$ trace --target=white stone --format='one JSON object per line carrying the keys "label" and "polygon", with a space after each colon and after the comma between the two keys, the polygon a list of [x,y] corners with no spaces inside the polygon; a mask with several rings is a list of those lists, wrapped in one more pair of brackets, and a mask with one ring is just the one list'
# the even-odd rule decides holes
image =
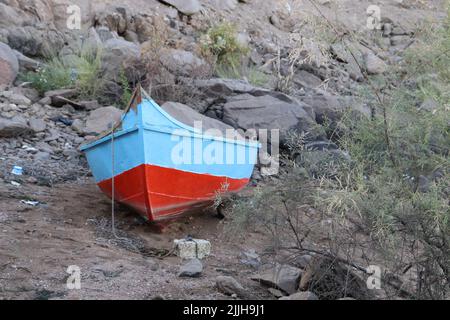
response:
{"label": "white stone", "polygon": [[202,259],[209,255],[211,250],[211,245],[209,241],[201,239],[194,239],[190,240],[184,239],[178,239],[174,240],[175,252],[177,256],[183,259],[191,259],[195,258]]}

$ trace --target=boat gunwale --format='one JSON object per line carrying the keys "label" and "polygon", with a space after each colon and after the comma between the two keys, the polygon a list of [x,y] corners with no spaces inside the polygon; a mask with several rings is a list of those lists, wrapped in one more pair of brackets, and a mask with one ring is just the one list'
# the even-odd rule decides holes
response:
{"label": "boat gunwale", "polygon": [[[129,104],[121,118],[117,123],[110,131],[110,133],[86,144],[80,146],[79,151],[85,151],[111,140],[113,135],[114,138],[142,129],[155,132],[166,133],[177,136],[182,136],[194,138],[202,138],[202,140],[223,142],[230,144],[241,145],[252,148],[261,148],[261,143],[253,141],[234,139],[230,139],[206,134],[176,119],[167,112],[152,99],[141,86],[138,86],[134,92]],[[139,104],[142,108],[145,100],[147,102],[170,122],[182,128],[172,128],[167,126],[155,125],[150,125],[143,123],[142,114],[139,122],[135,127],[122,130],[115,130],[124,120],[126,116],[130,111],[130,107],[136,96],[142,94],[146,97],[142,99]],[[183,129],[191,134],[186,134],[179,132]],[[165,126],[170,129],[165,130]]]}
{"label": "boat gunwale", "polygon": [[[241,145],[252,148],[261,148],[261,144],[258,142],[250,142],[239,140],[233,140],[216,136],[208,135],[201,134],[197,132],[189,130],[183,133],[183,129],[173,128],[167,129],[163,126],[153,125],[145,125],[139,126],[131,128],[123,130],[117,131],[114,134],[114,139],[126,134],[143,129],[143,130],[156,132],[169,134],[175,136],[195,138],[200,138],[207,141],[215,141],[222,142],[230,144]],[[102,138],[86,144],[81,146],[80,149],[82,151],[87,151],[87,150],[111,140],[111,134],[110,134]]]}

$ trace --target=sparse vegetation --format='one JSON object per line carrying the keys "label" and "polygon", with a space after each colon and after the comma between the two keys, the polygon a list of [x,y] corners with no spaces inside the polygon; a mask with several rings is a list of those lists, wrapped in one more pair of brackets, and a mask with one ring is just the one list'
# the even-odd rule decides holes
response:
{"label": "sparse vegetation", "polygon": [[132,95],[132,90],[129,83],[125,73],[122,69],[119,74],[119,81],[121,85],[122,90],[121,103],[121,108],[125,108],[129,103],[131,99]]}
{"label": "sparse vegetation", "polygon": [[104,83],[100,76],[101,68],[101,49],[95,50],[85,48],[81,48],[78,53],[71,56],[67,59],[62,59],[57,56],[50,57],[37,72],[28,72],[22,76],[23,80],[28,82],[42,94],[50,90],[69,88],[76,88],[81,99],[93,99],[101,95]]}
{"label": "sparse vegetation", "polygon": [[23,81],[27,82],[31,82],[31,85],[42,94],[47,91],[64,88],[70,87],[74,85],[74,82],[71,77],[71,68],[67,67],[58,57],[54,57],[41,66],[36,72],[28,72],[22,76]]}
{"label": "sparse vegetation", "polygon": [[201,54],[215,65],[215,72],[219,77],[226,78],[242,79],[245,78],[251,83],[258,86],[264,86],[268,81],[268,76],[254,66],[248,66],[248,62],[246,58],[250,50],[246,45],[239,43],[236,27],[230,23],[222,22],[212,27],[205,33],[201,39]]}
{"label": "sparse vegetation", "polygon": [[[432,25],[423,35],[414,46],[409,49],[401,66],[393,69],[389,77],[369,79],[370,85],[365,88],[369,101],[377,101],[372,118],[352,122],[350,117],[343,117],[339,124],[340,132],[332,135],[338,145],[349,153],[351,160],[342,162],[325,161],[319,162],[301,161],[312,153],[292,143],[294,153],[299,155],[279,183],[274,183],[272,187],[260,190],[252,198],[237,202],[234,208],[236,222],[232,225],[239,228],[254,224],[265,227],[272,234],[277,247],[297,255],[313,252],[317,255],[327,257],[331,255],[336,262],[351,266],[353,271],[366,271],[358,266],[381,264],[384,271],[382,279],[387,297],[400,296],[415,299],[448,299],[450,291],[450,179],[449,175],[450,115],[449,95],[450,71],[450,15],[445,26]],[[324,233],[324,223],[330,226],[329,231]],[[377,100],[376,95],[384,97]],[[357,252],[364,252],[362,257]]]}

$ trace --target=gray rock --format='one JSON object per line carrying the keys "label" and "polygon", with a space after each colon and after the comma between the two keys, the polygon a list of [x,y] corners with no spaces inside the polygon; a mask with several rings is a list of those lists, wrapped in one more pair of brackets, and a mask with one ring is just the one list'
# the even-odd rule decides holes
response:
{"label": "gray rock", "polygon": [[46,152],[39,152],[34,155],[34,159],[38,161],[45,161],[50,159],[51,157],[50,153]]}
{"label": "gray rock", "polygon": [[308,132],[311,138],[323,135],[323,132],[319,133],[316,132],[317,128],[315,120],[305,110],[308,106],[303,103],[299,103],[292,100],[288,100],[280,96],[283,100],[271,95],[254,96],[249,94],[243,94],[230,98],[223,107],[223,122],[227,123],[235,128],[240,128],[245,130],[252,129],[276,129],[280,130],[280,141],[284,144],[288,131]]}
{"label": "gray rock", "polygon": [[298,292],[285,297],[282,297],[278,300],[319,300],[317,296],[314,293],[307,291],[303,292]]}
{"label": "gray rock", "polygon": [[352,97],[348,96],[338,96],[325,93],[323,94],[317,94],[309,96],[299,97],[301,101],[312,107],[315,119],[317,123],[322,124],[328,121],[332,123],[337,123],[348,109],[356,116],[361,116],[370,117],[370,109]]}
{"label": "gray rock", "polygon": [[111,32],[109,28],[105,26],[102,26],[98,28],[97,27],[96,31],[99,37],[101,42],[105,42],[111,39],[117,39],[118,37],[117,33],[115,33]]}
{"label": "gray rock", "polygon": [[374,54],[373,52],[368,52],[363,56],[364,58],[364,64],[366,71],[370,74],[375,75],[384,73],[387,69],[387,66],[385,62]]}
{"label": "gray rock", "polygon": [[11,119],[8,119],[0,118],[0,137],[14,137],[24,135],[28,135],[33,133],[33,131],[26,123],[26,121],[21,121],[23,120],[15,118]]}
{"label": "gray rock", "polygon": [[296,73],[294,79],[293,77],[293,82],[298,85],[302,88],[308,89],[315,88],[319,87],[322,83],[322,80],[313,74],[308,72],[304,70],[300,70],[300,71]]}
{"label": "gray rock", "polygon": [[123,111],[112,106],[104,107],[91,111],[86,121],[86,124],[83,130],[85,134],[92,134],[97,135],[111,128],[111,124],[115,123],[120,120]]}
{"label": "gray rock", "polygon": [[222,10],[228,11],[233,10],[236,8],[238,1],[236,0],[216,0],[212,1],[212,3],[215,8],[215,9],[224,11]]}
{"label": "gray rock", "polygon": [[72,124],[71,127],[72,129],[78,133],[84,133],[84,126],[85,126],[83,121],[79,119],[75,119]]}
{"label": "gray rock", "polygon": [[16,25],[20,25],[24,22],[23,18],[19,12],[14,8],[6,3],[2,2],[1,4],[0,2],[0,26],[7,27],[13,26]]}
{"label": "gray rock", "polygon": [[90,101],[80,101],[79,104],[85,108],[85,109],[90,111],[93,110],[100,108],[101,106],[98,102],[97,100],[92,100]]}
{"label": "gray rock", "polygon": [[66,40],[63,34],[58,30],[46,24],[42,23],[34,26],[29,25],[22,27],[17,27],[9,28],[8,41],[10,47],[19,51],[23,54],[29,57],[38,57],[36,56],[44,57],[53,52],[57,52],[63,48]]}
{"label": "gray rock", "polygon": [[251,267],[255,269],[258,269],[261,265],[261,259],[255,250],[247,250],[249,251],[244,251],[240,253],[239,257],[239,261],[243,264]]}
{"label": "gray rock", "polygon": [[50,105],[52,101],[50,97],[45,97],[41,99],[38,102],[39,104],[44,105]]}
{"label": "gray rock", "polygon": [[160,60],[163,65],[174,74],[184,76],[191,76],[196,73],[199,73],[203,70],[207,70],[208,66],[205,61],[201,59],[195,55],[191,52],[183,50],[175,49],[169,49],[166,54],[161,55]]}
{"label": "gray rock", "polygon": [[16,50],[13,50],[18,60],[20,70],[25,71],[35,71],[39,68],[40,64],[39,62],[24,55],[20,52]]}
{"label": "gray rock", "polygon": [[226,137],[227,130],[233,130],[234,128],[220,121],[203,115],[197,112],[188,106],[180,103],[172,102],[165,102],[161,107],[168,113],[177,120],[189,126],[194,127],[196,123],[201,123],[202,128],[203,132],[207,131],[212,135],[217,135],[221,137]]}
{"label": "gray rock", "polygon": [[255,87],[247,82],[242,80],[229,79],[213,78],[214,79],[202,80],[195,80],[193,84],[197,87],[209,97],[215,98],[219,97],[221,98],[225,98],[233,94],[237,94],[259,92],[269,92],[268,90]]}
{"label": "gray rock", "polygon": [[45,92],[44,96],[47,97],[53,98],[58,96],[66,98],[70,98],[74,97],[77,93],[77,90],[75,89],[56,89],[58,90],[53,90]]}
{"label": "gray rock", "polygon": [[25,96],[21,94],[16,93],[12,93],[14,94],[10,95],[9,100],[10,102],[15,104],[18,105],[22,105],[27,106],[31,105],[32,101]]}
{"label": "gray rock", "polygon": [[19,69],[19,63],[17,58],[12,49],[7,45],[1,42],[0,43],[0,85],[9,85],[14,82],[17,76]]}
{"label": "gray rock", "polygon": [[[105,10],[99,11],[96,13],[95,20],[95,24],[102,26],[108,33],[110,29],[113,33],[122,35],[126,32],[127,28],[127,22],[128,18],[127,11],[125,7],[110,7]],[[98,31],[101,38],[102,38],[102,31]],[[109,39],[102,39],[103,42]]]}
{"label": "gray rock", "polygon": [[439,105],[437,101],[431,98],[427,98],[420,106],[419,109],[427,111],[432,112],[438,109],[439,107]]}
{"label": "gray rock", "polygon": [[280,290],[273,288],[269,288],[268,291],[270,293],[275,297],[278,298],[284,297],[285,295]]}
{"label": "gray rock", "polygon": [[110,39],[105,42],[103,51],[102,60],[102,66],[104,77],[108,80],[112,80],[117,81],[119,74],[121,70],[126,70],[139,60],[140,56],[140,47],[134,43],[121,39]]}
{"label": "gray rock", "polygon": [[190,260],[180,268],[179,277],[199,277],[201,274],[203,270],[203,266],[200,260],[196,258]]}
{"label": "gray rock", "polygon": [[420,175],[418,179],[418,186],[417,190],[421,193],[425,193],[429,192],[430,188],[430,181],[426,176]]}
{"label": "gray rock", "polygon": [[313,256],[309,255],[305,254],[307,255],[303,255],[296,257],[291,261],[290,261],[293,266],[303,269],[306,269],[309,265],[311,263],[312,257]]}
{"label": "gray rock", "polygon": [[202,7],[199,1],[197,0],[159,0],[162,2],[170,5],[174,7],[180,12],[186,15],[192,15],[197,13],[201,11]]}
{"label": "gray rock", "polygon": [[45,131],[46,127],[47,126],[45,121],[41,119],[35,118],[31,118],[29,121],[29,125],[33,131],[37,132],[41,132]]}
{"label": "gray rock", "polygon": [[243,287],[237,280],[230,276],[218,276],[216,279],[216,286],[219,292],[230,296],[235,294],[236,295],[242,297],[244,297],[246,293],[245,289]]}
{"label": "gray rock", "polygon": [[252,276],[251,279],[259,282],[265,285],[282,290],[288,294],[292,294],[296,292],[299,284],[299,280],[302,274],[302,270],[298,268],[293,267],[286,265],[276,265],[275,267],[267,270],[262,273]]}

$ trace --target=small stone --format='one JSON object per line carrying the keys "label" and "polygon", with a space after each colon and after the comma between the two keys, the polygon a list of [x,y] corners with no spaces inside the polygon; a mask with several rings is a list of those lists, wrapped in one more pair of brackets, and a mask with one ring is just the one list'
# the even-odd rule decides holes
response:
{"label": "small stone", "polygon": [[371,52],[369,52],[364,55],[364,59],[365,67],[368,73],[373,75],[380,74],[384,73],[387,69],[386,63],[381,59]]}
{"label": "small stone", "polygon": [[72,124],[71,127],[72,129],[78,133],[83,133],[84,125],[83,121],[79,119],[75,119]]}
{"label": "small stone", "polygon": [[51,97],[45,97],[38,101],[39,104],[44,105],[50,105],[52,100],[51,101]]}
{"label": "small stone", "polygon": [[242,297],[245,295],[245,290],[243,287],[237,280],[230,276],[218,276],[216,279],[216,284],[218,291],[226,295],[232,296],[231,295],[235,294]]}
{"label": "small stone", "polygon": [[259,282],[265,285],[282,290],[287,293],[291,294],[295,293],[298,287],[299,281],[302,274],[302,270],[298,268],[293,267],[286,265],[278,265],[273,268],[267,270],[262,273],[252,276],[251,279]]}
{"label": "small stone", "polygon": [[29,121],[29,124],[32,130],[33,130],[36,132],[40,132],[45,131],[46,127],[46,122],[41,119],[33,118],[32,117]]}
{"label": "small stone", "polygon": [[251,267],[255,269],[257,269],[259,268],[261,264],[261,260],[259,256],[256,252],[255,250],[247,250],[249,251],[245,251],[241,252],[239,261],[243,264]]}
{"label": "small stone", "polygon": [[45,161],[50,159],[51,157],[49,153],[45,152],[39,152],[34,155],[34,159],[38,161]]}
{"label": "small stone", "polygon": [[269,288],[268,291],[270,293],[275,297],[278,298],[284,297],[284,295],[280,290],[273,288]]}
{"label": "small stone", "polygon": [[298,292],[293,294],[289,296],[280,298],[279,300],[319,300],[317,296],[313,293],[308,291],[304,292]]}
{"label": "small stone", "polygon": [[201,274],[203,270],[203,266],[200,260],[195,258],[190,260],[180,268],[179,277],[199,277]]}
{"label": "small stone", "polygon": [[10,102],[15,104],[17,105],[21,105],[28,106],[32,104],[32,101],[25,96],[20,94],[12,94],[9,98]]}

